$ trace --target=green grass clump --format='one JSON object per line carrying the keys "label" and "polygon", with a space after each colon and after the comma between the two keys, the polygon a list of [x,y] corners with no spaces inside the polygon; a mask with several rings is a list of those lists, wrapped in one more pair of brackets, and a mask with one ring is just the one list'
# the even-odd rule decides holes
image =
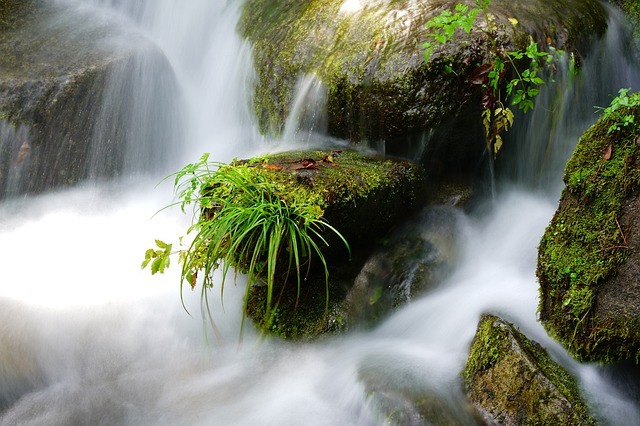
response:
{"label": "green grass clump", "polygon": [[[315,200],[294,196],[286,191],[286,186],[269,178],[267,173],[255,173],[256,162],[237,163],[232,165],[209,162],[206,153],[199,162],[185,166],[181,171],[175,174],[174,184],[182,210],[191,205],[197,206],[195,218],[187,233],[194,235],[187,248],[178,252],[181,265],[181,290],[187,282],[192,289],[196,286],[198,277],[202,277],[202,298],[208,313],[207,290],[214,287],[213,271],[219,268],[222,272],[221,293],[230,267],[248,275],[244,306],[246,312],[247,298],[249,286],[259,280],[265,281],[267,289],[265,320],[265,328],[269,327],[277,284],[287,282],[290,273],[295,274],[299,294],[302,281],[311,268],[311,260],[318,261],[323,269],[328,293],[328,266],[321,247],[328,246],[326,233],[333,233],[348,247],[348,243],[337,230],[323,218],[324,211]],[[148,249],[142,267],[151,265],[151,273],[162,272],[169,266],[172,245],[157,240],[158,250]]]}

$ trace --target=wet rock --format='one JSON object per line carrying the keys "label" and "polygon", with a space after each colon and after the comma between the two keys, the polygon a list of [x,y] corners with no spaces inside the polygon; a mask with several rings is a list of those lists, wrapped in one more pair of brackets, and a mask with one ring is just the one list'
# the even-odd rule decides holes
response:
{"label": "wet rock", "polygon": [[434,425],[448,426],[461,425],[473,425],[477,423],[473,407],[462,397],[451,395],[445,390],[429,388],[424,377],[403,366],[412,364],[412,360],[399,358],[396,353],[394,359],[390,360],[385,356],[377,355],[365,357],[357,373],[360,380],[363,384],[373,412],[381,418],[381,423],[397,426],[411,426]]}
{"label": "wet rock", "polygon": [[[292,108],[295,87],[301,76],[313,75],[325,85],[327,104],[327,131],[330,135],[354,141],[385,142],[386,154],[405,155],[417,138],[427,138],[421,159],[435,162],[443,172],[472,169],[484,147],[482,126],[480,120],[480,90],[467,82],[471,73],[487,61],[486,42],[477,31],[455,38],[460,41],[437,50],[429,64],[424,64],[421,44],[426,38],[425,23],[440,11],[453,8],[454,2],[304,0],[251,0],[245,5],[241,28],[244,36],[253,43],[255,64],[258,80],[255,92],[256,112],[263,132],[280,133]],[[519,2],[493,0],[491,10],[503,26],[501,36],[507,49],[526,44],[531,34],[540,45],[545,45],[548,38],[553,46],[581,55],[586,53],[591,39],[602,34],[606,28],[606,12],[596,0],[564,0]],[[456,73],[445,73],[444,66],[452,63]],[[519,24],[513,27],[507,18],[517,18]],[[475,4],[469,0],[461,3]]]}
{"label": "wet rock", "polygon": [[483,315],[471,347],[470,356],[464,369],[465,389],[470,399],[487,424],[496,425],[549,425],[553,424],[574,425],[596,425],[594,418],[590,416],[588,408],[581,399],[575,380],[561,367],[554,362],[540,345],[528,339],[511,324],[493,315]]}
{"label": "wet rock", "polygon": [[444,280],[452,270],[457,258],[460,245],[459,234],[459,223],[462,213],[451,207],[430,207],[417,216],[413,217],[387,239],[365,263],[348,293],[341,311],[346,324],[351,328],[375,324],[388,315],[395,309],[408,303]]}
{"label": "wet rock", "polygon": [[555,337],[579,360],[610,362],[629,359],[637,362],[640,357],[640,230],[637,223],[640,212],[640,148],[638,141],[640,130],[635,126],[618,126],[621,117],[631,116],[640,119],[640,95],[634,94],[627,99],[631,107],[621,107],[616,114],[602,118],[582,135],[572,157],[567,164],[564,176],[565,186],[556,212],[545,232],[539,246],[537,273],[540,284],[540,319],[547,330]]}
{"label": "wet rock", "polygon": [[[177,86],[171,69],[163,54],[141,35],[130,32],[113,22],[66,7],[34,0],[18,4],[14,2],[1,2],[0,55],[0,197],[28,192],[32,193],[75,183],[83,179],[115,176],[127,171],[149,170],[163,164],[171,153],[166,142],[177,138],[179,117],[176,101]],[[139,104],[146,95],[150,107],[141,108]],[[151,68],[155,70],[153,75],[144,72]]]}

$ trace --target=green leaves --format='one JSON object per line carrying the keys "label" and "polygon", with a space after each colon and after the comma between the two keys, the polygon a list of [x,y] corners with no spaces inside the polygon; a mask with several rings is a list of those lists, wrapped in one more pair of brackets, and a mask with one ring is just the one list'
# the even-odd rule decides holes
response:
{"label": "green leaves", "polygon": [[448,10],[444,10],[438,15],[434,17],[425,25],[427,29],[434,30],[426,36],[432,39],[425,42],[420,46],[424,49],[424,60],[428,62],[432,54],[434,47],[439,44],[445,44],[452,39],[457,30],[461,30],[469,34],[473,28],[476,18],[482,9],[478,7],[471,9],[466,5],[461,3],[455,5],[454,13]]}
{"label": "green leaves", "polygon": [[608,134],[620,131],[624,128],[634,131],[637,127],[634,114],[628,113],[628,108],[636,108],[640,107],[640,99],[636,96],[632,97],[628,96],[628,92],[632,89],[628,88],[620,88],[617,96],[613,98],[609,106],[605,108],[599,107],[594,107],[603,113],[603,118],[606,120],[611,120],[612,122],[608,129]]}
{"label": "green leaves", "polygon": [[160,240],[156,239],[155,241],[156,245],[159,249],[148,249],[145,254],[145,258],[141,265],[144,270],[151,263],[151,274],[162,273],[170,266],[170,259],[172,244],[168,244]]}
{"label": "green leaves", "polygon": [[[529,43],[524,49],[505,51],[503,38],[499,32],[499,25],[495,15],[489,12],[490,0],[476,0],[474,9],[464,4],[456,4],[454,11],[445,10],[431,20],[424,26],[432,32],[426,35],[429,39],[423,44],[425,61],[429,61],[434,48],[439,44],[449,43],[456,31],[463,31],[468,34],[475,28],[486,36],[488,42],[484,44],[487,48],[486,56],[491,60],[479,66],[469,75],[469,83],[482,86],[484,90],[482,95],[483,123],[487,140],[487,147],[496,155],[503,143],[502,134],[510,129],[513,123],[513,114],[509,108],[504,107],[502,97],[510,101],[510,105],[515,106],[524,113],[534,108],[533,100],[540,92],[539,86],[546,83],[540,76],[540,69],[554,60],[554,56],[550,53],[539,50],[537,43],[530,37]],[[446,73],[456,73],[451,63],[444,64]],[[482,11],[485,25],[476,25],[476,20]],[[515,18],[507,18],[514,27],[520,22]],[[549,50],[555,54],[563,53],[549,46]]]}

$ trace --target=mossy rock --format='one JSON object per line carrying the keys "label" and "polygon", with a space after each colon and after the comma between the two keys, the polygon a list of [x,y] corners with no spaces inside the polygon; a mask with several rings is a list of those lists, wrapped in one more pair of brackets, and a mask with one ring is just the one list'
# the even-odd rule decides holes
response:
{"label": "mossy rock", "polygon": [[553,361],[540,345],[528,339],[511,324],[495,316],[485,314],[481,318],[476,335],[471,346],[470,355],[464,370],[465,389],[473,404],[488,424],[527,425],[596,425],[595,421],[581,397],[576,382],[568,372]]}
{"label": "mossy rock", "polygon": [[[386,141],[387,153],[411,135],[445,126],[458,131],[455,139],[445,133],[432,138],[427,156],[436,155],[452,164],[469,162],[471,168],[484,147],[480,117],[480,89],[467,81],[471,73],[487,61],[485,41],[476,30],[469,36],[462,34],[451,43],[436,51],[428,64],[424,62],[421,44],[426,38],[424,23],[444,9],[452,9],[455,2],[434,1],[416,2],[401,0],[386,2],[345,2],[341,0],[250,0],[245,4],[240,31],[254,45],[254,60],[258,78],[254,97],[255,107],[261,129],[266,133],[280,133],[291,108],[296,84],[302,75],[315,75],[327,88],[328,134],[353,141]],[[503,27],[504,48],[523,47],[531,34],[542,46],[549,39],[554,47],[574,52],[579,56],[587,51],[590,41],[604,32],[607,26],[605,10],[597,0],[566,0],[515,2],[504,0],[493,0],[491,10]],[[367,5],[356,12],[349,11],[350,3]],[[456,72],[447,74],[443,69],[450,63]],[[515,27],[506,19],[516,17],[520,23]],[[460,0],[470,5],[475,4],[470,0]]]}
{"label": "mossy rock", "polygon": [[[409,162],[366,155],[350,151],[309,151],[303,152],[289,152],[261,157],[260,161],[250,160],[255,172],[268,176],[269,180],[281,184],[284,196],[312,201],[325,212],[323,218],[343,235],[351,247],[352,261],[347,263],[348,253],[338,238],[327,233],[328,247],[322,247],[328,260],[329,274],[328,303],[324,272],[320,269],[312,269],[310,274],[306,276],[299,294],[295,282],[279,283],[279,299],[271,325],[271,332],[285,338],[313,337],[323,333],[340,331],[345,327],[339,308],[376,241],[383,238],[395,223],[415,211],[424,204],[426,177],[421,167]],[[255,322],[262,324],[265,319],[266,288],[256,284],[250,291],[248,314]]]}
{"label": "mossy rock", "polygon": [[[109,177],[122,173],[129,164],[141,162],[139,169],[150,169],[168,155],[160,147],[166,140],[177,140],[175,126],[178,106],[166,105],[165,99],[177,99],[177,84],[170,66],[163,53],[147,40],[114,21],[93,19],[80,9],[34,0],[22,2],[1,2],[0,9],[3,24],[0,28],[0,148],[0,198],[23,193],[36,193],[52,188],[74,184],[83,179]],[[138,89],[149,86],[151,108],[137,105]],[[155,64],[156,73],[151,77],[139,71]],[[153,122],[156,129],[147,131],[145,122]],[[142,151],[150,146],[154,146],[153,150]]]}
{"label": "mossy rock", "polygon": [[[640,358],[640,250],[640,228],[637,222],[640,212],[640,148],[638,139],[640,131],[635,125],[623,126],[618,130],[609,130],[618,121],[611,117],[603,117],[583,134],[572,157],[567,164],[564,176],[565,186],[556,212],[545,232],[539,246],[537,273],[540,284],[540,319],[547,330],[555,337],[579,360],[606,362]],[[640,118],[640,94],[629,96],[629,103],[636,106],[619,108],[620,116],[634,116],[637,123]]]}

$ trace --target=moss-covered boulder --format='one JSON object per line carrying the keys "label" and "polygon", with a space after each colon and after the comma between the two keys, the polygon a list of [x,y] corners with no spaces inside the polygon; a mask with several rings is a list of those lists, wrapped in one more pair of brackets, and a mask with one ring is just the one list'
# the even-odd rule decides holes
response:
{"label": "moss-covered boulder", "polygon": [[471,347],[470,355],[464,370],[465,388],[470,400],[488,424],[515,425],[592,425],[596,423],[580,396],[576,382],[565,369],[556,364],[539,344],[528,339],[511,324],[493,315],[483,315],[481,319]]}
{"label": "moss-covered boulder", "polygon": [[[0,2],[0,132],[0,197],[27,192],[38,192],[50,188],[72,184],[82,179],[113,176],[128,170],[147,170],[159,164],[171,153],[163,142],[176,140],[178,107],[166,100],[177,99],[177,86],[170,65],[160,50],[142,37],[107,19],[98,19],[82,9],[37,0]],[[145,99],[145,107],[138,104]]]}
{"label": "moss-covered boulder", "polygon": [[557,210],[544,234],[539,247],[537,274],[540,282],[540,319],[548,331],[568,348],[574,356],[581,360],[607,362],[640,358],[640,227],[637,222],[640,214],[640,129],[636,124],[640,119],[640,95],[634,94],[624,100],[631,106],[621,106],[614,112],[607,114],[583,134],[572,157],[567,164],[564,176],[565,187]]}
{"label": "moss-covered boulder", "polygon": [[[486,41],[478,31],[456,37],[456,42],[437,50],[428,64],[424,63],[421,45],[426,36],[425,22],[443,10],[452,10],[456,1],[408,1],[278,0],[250,0],[245,4],[240,31],[254,44],[254,60],[258,78],[255,93],[255,106],[260,125],[264,132],[280,132],[292,107],[295,87],[301,76],[312,75],[326,85],[329,135],[352,140],[386,141],[388,152],[392,152],[395,142],[428,129],[436,129],[426,155],[439,157],[454,164],[464,165],[465,161],[476,161],[484,146],[480,121],[480,90],[469,82],[469,76],[487,61]],[[504,0],[493,0],[490,9],[501,26],[500,38],[507,50],[515,46],[523,47],[531,34],[542,46],[549,40],[555,47],[584,54],[592,38],[602,34],[606,28],[606,12],[597,0],[564,0],[515,2]],[[452,65],[456,73],[445,73],[445,65]],[[514,27],[507,18],[517,18],[519,24]],[[474,6],[473,0],[459,1]]]}
{"label": "moss-covered boulder", "polygon": [[[341,242],[331,232],[325,235],[329,244],[328,248],[320,244],[328,260],[329,274],[329,316],[326,310],[327,298],[324,273],[321,268],[308,274],[299,293],[294,277],[278,284],[280,294],[274,315],[271,319],[271,332],[286,338],[310,337],[329,331],[339,331],[345,326],[339,309],[353,281],[376,242],[384,237],[393,225],[422,206],[424,202],[426,178],[422,168],[409,162],[369,156],[349,151],[312,151],[308,152],[291,152],[267,156],[251,162],[254,172],[268,177],[270,181],[282,187],[283,196],[312,201],[324,211],[323,218],[343,235],[351,247],[352,262],[346,262],[348,255]],[[258,323],[262,324],[265,319],[266,286],[255,285],[251,290],[248,313]]]}

